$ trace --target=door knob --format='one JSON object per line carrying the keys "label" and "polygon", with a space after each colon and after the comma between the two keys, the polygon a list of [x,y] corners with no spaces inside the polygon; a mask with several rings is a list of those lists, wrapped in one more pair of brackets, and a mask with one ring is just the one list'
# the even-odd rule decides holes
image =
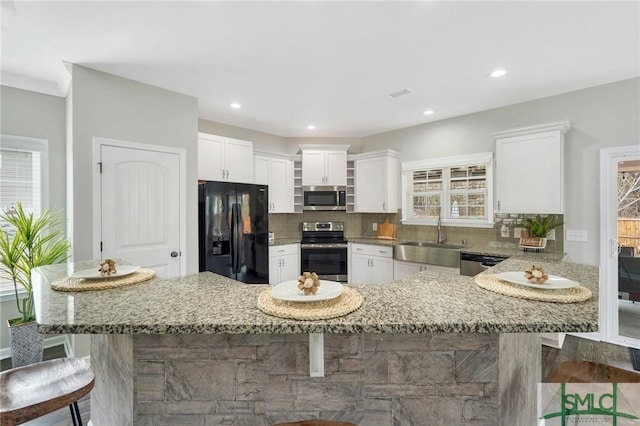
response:
{"label": "door knob", "polygon": [[172,251],[170,254],[171,257],[174,258],[179,256],[179,253],[175,251]]}

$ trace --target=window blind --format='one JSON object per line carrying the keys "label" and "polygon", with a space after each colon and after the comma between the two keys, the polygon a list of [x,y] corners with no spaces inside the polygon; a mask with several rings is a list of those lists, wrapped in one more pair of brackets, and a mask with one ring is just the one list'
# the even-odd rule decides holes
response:
{"label": "window blind", "polygon": [[34,212],[36,215],[42,212],[42,204],[41,197],[42,189],[41,172],[42,168],[41,161],[41,153],[37,151],[1,148],[0,151],[0,208],[7,212],[19,202],[22,203],[24,209],[29,212]]}

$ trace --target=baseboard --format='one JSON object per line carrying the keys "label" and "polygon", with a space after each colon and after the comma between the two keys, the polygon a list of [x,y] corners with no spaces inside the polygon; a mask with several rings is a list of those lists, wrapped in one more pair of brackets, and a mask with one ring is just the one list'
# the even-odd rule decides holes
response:
{"label": "baseboard", "polygon": [[[54,336],[45,337],[44,342],[44,349],[48,348],[63,345],[65,352],[68,356],[73,353],[71,341],[68,335],[56,335]],[[0,359],[6,359],[11,357],[11,347],[5,348],[0,348]]]}
{"label": "baseboard", "polygon": [[562,349],[563,344],[566,334],[567,333],[557,333],[542,333],[541,338],[541,344],[552,347],[558,349]]}

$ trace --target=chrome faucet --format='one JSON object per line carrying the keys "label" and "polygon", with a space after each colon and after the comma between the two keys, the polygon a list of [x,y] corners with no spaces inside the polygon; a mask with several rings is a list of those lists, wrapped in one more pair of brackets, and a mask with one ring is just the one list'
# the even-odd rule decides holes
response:
{"label": "chrome faucet", "polygon": [[447,238],[446,233],[445,235],[442,231],[441,218],[441,207],[438,208],[439,212],[437,226],[437,243],[439,244],[443,244],[446,242]]}

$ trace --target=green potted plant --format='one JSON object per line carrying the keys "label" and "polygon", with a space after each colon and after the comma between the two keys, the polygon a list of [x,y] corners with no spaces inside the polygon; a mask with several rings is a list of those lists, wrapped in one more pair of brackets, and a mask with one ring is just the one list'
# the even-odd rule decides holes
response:
{"label": "green potted plant", "polygon": [[540,215],[535,216],[537,217],[524,219],[523,227],[526,231],[521,235],[520,246],[529,246],[543,249],[546,245],[547,234],[551,231],[564,223],[556,221],[555,217],[550,215],[544,218]]}
{"label": "green potted plant", "polygon": [[[65,261],[69,256],[70,243],[63,238],[58,219],[48,208],[38,218],[32,213],[26,213],[19,202],[17,206],[8,212],[0,213],[0,222],[4,224],[0,232],[0,270],[4,276],[13,282],[17,308],[22,317],[8,320],[12,353],[12,363],[13,367],[42,361],[43,336],[37,332],[33,294],[31,270],[37,267]],[[25,291],[22,298],[18,287]]]}

